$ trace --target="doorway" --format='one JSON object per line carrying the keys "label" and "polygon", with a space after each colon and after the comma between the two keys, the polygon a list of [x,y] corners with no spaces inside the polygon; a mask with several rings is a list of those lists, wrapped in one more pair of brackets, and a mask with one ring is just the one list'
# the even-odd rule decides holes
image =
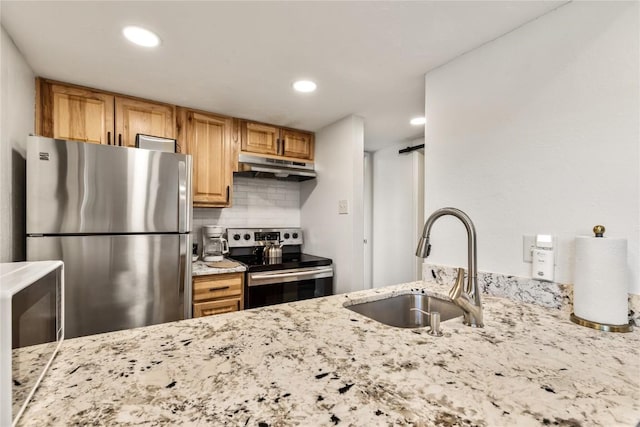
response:
{"label": "doorway", "polygon": [[[416,150],[406,153],[399,153],[399,149],[404,149],[408,145],[404,143],[382,149],[370,154],[369,166],[372,170],[371,237],[371,286],[375,288],[414,281],[422,279],[422,259],[415,257],[415,248],[424,223],[424,149]],[[409,143],[413,145],[423,144],[423,138]],[[366,177],[365,177],[365,212],[366,208]]]}

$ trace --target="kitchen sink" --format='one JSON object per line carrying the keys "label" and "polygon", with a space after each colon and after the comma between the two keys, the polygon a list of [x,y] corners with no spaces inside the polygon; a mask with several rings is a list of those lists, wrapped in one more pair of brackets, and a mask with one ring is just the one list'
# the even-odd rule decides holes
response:
{"label": "kitchen sink", "polygon": [[440,322],[463,316],[463,310],[453,303],[436,297],[415,293],[413,294],[405,294],[374,301],[356,304],[344,307],[355,312],[384,324],[391,326],[403,328],[416,328],[429,326],[429,315],[423,313],[417,310],[410,310],[416,308],[425,312],[440,312]]}

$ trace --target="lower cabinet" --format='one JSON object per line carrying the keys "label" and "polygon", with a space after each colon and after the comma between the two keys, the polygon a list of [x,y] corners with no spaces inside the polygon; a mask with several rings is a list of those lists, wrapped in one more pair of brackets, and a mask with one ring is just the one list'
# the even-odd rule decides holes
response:
{"label": "lower cabinet", "polygon": [[193,318],[243,310],[244,306],[244,297],[243,293],[244,285],[244,273],[225,273],[221,274],[202,276],[197,276],[193,277]]}

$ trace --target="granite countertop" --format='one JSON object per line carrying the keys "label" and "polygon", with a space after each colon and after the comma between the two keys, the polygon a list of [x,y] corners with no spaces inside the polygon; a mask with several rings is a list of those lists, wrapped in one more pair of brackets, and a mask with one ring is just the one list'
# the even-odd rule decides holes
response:
{"label": "granite countertop", "polygon": [[[192,263],[192,276],[198,276],[219,274],[230,273],[242,272],[246,271],[246,267],[241,263],[234,261],[237,265],[236,267],[226,268],[217,268],[208,266],[204,261],[200,260]],[[225,261],[229,261],[229,260],[225,258]]]}
{"label": "granite countertop", "polygon": [[419,282],[135,329],[67,340],[23,417],[21,425],[72,424],[230,425],[269,426],[300,425],[453,425],[502,426],[577,425],[635,426],[640,417],[640,331],[614,335],[578,326],[568,321],[568,312],[492,297],[483,297],[486,328],[476,329],[464,326],[459,318],[441,323],[445,337],[428,336],[426,329],[400,329],[386,326],[344,308],[343,304],[414,291],[441,294],[446,288]]}

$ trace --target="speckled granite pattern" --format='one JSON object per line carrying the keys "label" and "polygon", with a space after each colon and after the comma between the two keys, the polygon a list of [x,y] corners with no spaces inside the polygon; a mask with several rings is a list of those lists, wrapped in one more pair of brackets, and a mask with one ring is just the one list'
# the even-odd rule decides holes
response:
{"label": "speckled granite pattern", "polygon": [[207,266],[205,262],[199,260],[192,264],[192,276],[197,276],[219,274],[239,272],[243,272],[246,271],[246,266],[238,262],[238,266],[231,268],[216,268]]}
{"label": "speckled granite pattern", "polygon": [[415,291],[443,293],[445,286],[429,283],[413,283],[135,329],[68,340],[26,412],[22,425],[168,425],[179,424],[196,425],[305,426],[328,425],[522,426],[556,425],[587,426],[634,426],[640,419],[640,332],[609,334],[571,324],[564,312],[493,297],[484,297],[486,327],[480,330],[463,326],[459,318],[441,323],[445,337],[428,336],[426,328],[402,329],[386,326],[342,307],[347,304]]}
{"label": "speckled granite pattern", "polygon": [[[573,302],[573,286],[569,284],[563,284],[552,282],[545,282],[533,279],[514,276],[506,276],[498,273],[478,272],[478,283],[484,294],[512,299],[512,300],[535,304],[545,307],[572,310]],[[457,273],[457,268],[425,263],[423,267],[423,278],[440,284],[449,286],[454,283]],[[640,327],[640,295],[629,294],[629,323]]]}
{"label": "speckled granite pattern", "polygon": [[629,294],[629,318],[633,323],[636,327],[640,327],[640,295],[633,294]]}

